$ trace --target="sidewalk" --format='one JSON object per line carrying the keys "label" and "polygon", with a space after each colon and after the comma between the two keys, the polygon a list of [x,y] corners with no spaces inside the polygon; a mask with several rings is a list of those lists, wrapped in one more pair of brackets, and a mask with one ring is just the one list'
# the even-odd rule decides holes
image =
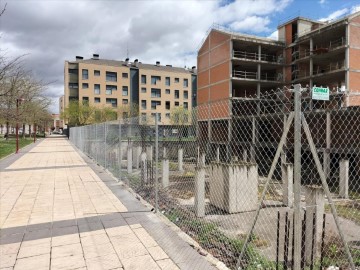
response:
{"label": "sidewalk", "polygon": [[65,138],[48,138],[33,146],[25,149],[26,153],[10,157],[0,162],[0,270],[14,269],[18,270],[35,269],[100,269],[148,270],[153,269],[216,269],[208,261],[185,242],[157,216],[141,203],[121,184],[116,182],[113,178],[92,162],[78,153]]}

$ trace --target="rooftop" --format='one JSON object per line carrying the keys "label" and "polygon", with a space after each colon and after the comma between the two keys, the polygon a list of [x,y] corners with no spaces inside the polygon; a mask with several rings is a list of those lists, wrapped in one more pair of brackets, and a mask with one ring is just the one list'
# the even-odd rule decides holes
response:
{"label": "rooftop", "polygon": [[89,58],[91,59],[78,59],[75,61],[69,61],[69,63],[81,63],[97,65],[101,65],[119,67],[128,67],[136,69],[141,69],[156,70],[169,72],[184,73],[194,73],[193,69],[190,69],[178,67],[174,67],[170,65],[166,65],[154,64],[146,64],[139,62],[135,60],[134,62],[126,61],[114,60],[104,59],[98,58],[100,59]]}

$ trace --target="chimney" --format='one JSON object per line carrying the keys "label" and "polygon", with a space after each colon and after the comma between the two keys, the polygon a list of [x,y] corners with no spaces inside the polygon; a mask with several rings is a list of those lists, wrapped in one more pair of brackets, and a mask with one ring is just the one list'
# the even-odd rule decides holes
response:
{"label": "chimney", "polygon": [[160,66],[160,61],[156,61],[156,66]]}
{"label": "chimney", "polygon": [[81,56],[76,56],[76,60],[83,60],[83,57]]}
{"label": "chimney", "polygon": [[197,72],[196,67],[197,66],[193,66],[191,70],[192,70],[193,73],[196,73]]}
{"label": "chimney", "polygon": [[138,67],[139,62],[138,59],[135,59],[134,62],[134,66],[137,67]]}
{"label": "chimney", "polygon": [[168,67],[172,67],[172,65],[165,65]]}
{"label": "chimney", "polygon": [[91,59],[95,60],[99,60],[99,54],[93,54],[93,58]]}

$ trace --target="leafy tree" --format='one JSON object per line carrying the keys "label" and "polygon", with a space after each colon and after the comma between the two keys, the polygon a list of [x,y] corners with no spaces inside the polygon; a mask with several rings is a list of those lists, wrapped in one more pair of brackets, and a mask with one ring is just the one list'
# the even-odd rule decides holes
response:
{"label": "leafy tree", "polygon": [[80,102],[76,100],[71,100],[69,104],[60,115],[61,119],[65,120],[69,126],[78,126],[90,124],[94,123],[95,119],[96,107],[91,105],[86,102],[87,103]]}
{"label": "leafy tree", "polygon": [[180,142],[181,142],[183,137],[187,135],[187,131],[191,123],[190,115],[191,117],[191,115],[189,110],[181,106],[177,107],[175,107],[171,110],[170,117],[170,123],[174,126],[175,126],[178,132],[178,137]]}

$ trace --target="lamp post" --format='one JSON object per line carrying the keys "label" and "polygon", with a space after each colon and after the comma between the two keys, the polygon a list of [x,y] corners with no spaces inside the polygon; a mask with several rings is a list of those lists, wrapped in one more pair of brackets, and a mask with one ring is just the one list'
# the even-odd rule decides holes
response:
{"label": "lamp post", "polygon": [[18,118],[19,114],[19,106],[21,102],[21,101],[25,100],[21,98],[17,98],[16,101],[16,154],[18,153],[19,149],[19,138],[18,134],[19,128]]}

